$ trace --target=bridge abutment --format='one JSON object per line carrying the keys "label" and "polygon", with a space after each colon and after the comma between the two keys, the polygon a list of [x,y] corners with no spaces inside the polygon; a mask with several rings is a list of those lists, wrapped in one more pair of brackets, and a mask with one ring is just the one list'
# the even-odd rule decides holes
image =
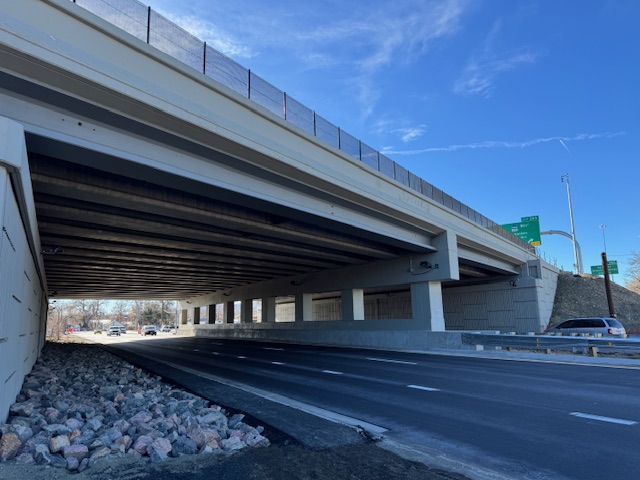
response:
{"label": "bridge abutment", "polygon": [[20,391],[24,378],[30,371],[41,351],[45,338],[47,303],[42,263],[40,256],[41,249],[35,221],[35,209],[31,187],[23,129],[15,122],[0,116],[0,220],[2,224],[2,233],[0,240],[0,423],[4,423],[11,405]]}

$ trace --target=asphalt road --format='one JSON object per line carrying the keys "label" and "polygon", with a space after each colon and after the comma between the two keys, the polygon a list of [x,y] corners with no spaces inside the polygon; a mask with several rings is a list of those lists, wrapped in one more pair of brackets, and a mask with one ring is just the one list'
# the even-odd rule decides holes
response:
{"label": "asphalt road", "polygon": [[636,369],[487,359],[368,350],[257,343],[162,336],[142,339],[133,333],[107,341],[111,346],[187,369],[248,386],[356,419],[384,429],[385,443],[425,461],[461,468],[475,478],[488,478],[488,472],[495,472],[505,478],[548,479],[629,479],[640,478],[640,396],[640,372]]}

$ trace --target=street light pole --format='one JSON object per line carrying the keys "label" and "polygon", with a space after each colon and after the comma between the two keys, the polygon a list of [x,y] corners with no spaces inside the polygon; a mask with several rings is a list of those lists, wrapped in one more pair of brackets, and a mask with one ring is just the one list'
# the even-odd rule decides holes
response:
{"label": "street light pole", "polygon": [[600,228],[602,229],[603,237],[603,242],[604,250],[605,254],[607,252],[606,247],[606,239],[605,234],[606,224],[600,224]]}
{"label": "street light pole", "polygon": [[574,252],[574,261],[575,273],[579,275],[582,273],[582,266],[578,254],[576,246],[576,237],[573,212],[571,195],[569,177],[568,173],[565,175],[561,176],[561,182],[564,182],[566,179],[569,209],[570,217],[571,229],[571,233]]}

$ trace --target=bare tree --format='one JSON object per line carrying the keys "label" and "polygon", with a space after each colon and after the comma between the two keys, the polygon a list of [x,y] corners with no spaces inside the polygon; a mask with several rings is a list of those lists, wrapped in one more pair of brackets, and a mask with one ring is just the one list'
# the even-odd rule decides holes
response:
{"label": "bare tree", "polygon": [[87,329],[91,327],[91,320],[97,320],[106,315],[104,309],[106,302],[105,300],[90,300],[82,299],[73,301],[72,305],[75,310],[75,315],[78,317],[77,322],[83,327]]}
{"label": "bare tree", "polygon": [[640,293],[640,253],[634,251],[628,263],[628,270],[625,276],[627,288],[637,293]]}
{"label": "bare tree", "polygon": [[47,336],[55,339],[60,340],[64,334],[68,324],[72,322],[73,317],[72,314],[72,307],[69,302],[62,301],[55,301],[50,304],[47,314]]}
{"label": "bare tree", "polygon": [[124,324],[133,320],[133,318],[130,318],[130,313],[132,313],[132,305],[130,301],[122,300],[117,300],[113,305],[111,310],[111,314],[119,321]]}

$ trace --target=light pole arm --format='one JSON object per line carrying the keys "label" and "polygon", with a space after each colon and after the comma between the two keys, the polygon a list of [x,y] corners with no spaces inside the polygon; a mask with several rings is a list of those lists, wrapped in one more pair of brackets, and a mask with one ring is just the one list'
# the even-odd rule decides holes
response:
{"label": "light pole arm", "polygon": [[583,265],[582,258],[581,249],[577,241],[574,242],[574,237],[570,234],[566,232],[557,230],[549,230],[547,231],[542,231],[540,235],[548,235],[557,234],[565,237],[571,240],[575,246],[576,266],[578,273],[582,273],[583,269]]}

